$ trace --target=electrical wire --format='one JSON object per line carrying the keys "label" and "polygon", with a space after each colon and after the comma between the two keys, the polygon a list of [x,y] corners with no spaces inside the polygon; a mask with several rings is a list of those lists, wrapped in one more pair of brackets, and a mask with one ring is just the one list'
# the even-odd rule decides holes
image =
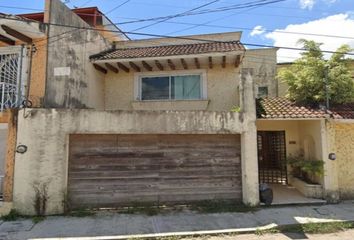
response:
{"label": "electrical wire", "polygon": [[[215,42],[222,43],[226,41],[223,41],[198,38],[197,38],[185,36],[174,36],[155,34],[144,33],[127,31],[122,31],[103,29],[96,28],[90,27],[82,27],[62,24],[52,23],[43,23],[45,24],[53,26],[57,26],[71,28],[75,29],[90,30],[106,32],[113,32],[127,34],[142,36],[153,37],[161,38],[174,39],[179,39],[195,41],[208,42]],[[304,51],[307,49],[301,48],[290,47],[280,46],[273,46],[269,45],[261,44],[248,43],[242,42],[243,45],[248,46],[256,47],[271,48],[275,48],[291,50]],[[5,19],[17,21],[23,21],[28,22],[28,20],[20,19],[13,19],[2,16],[0,16],[0,19]],[[321,52],[326,53],[338,53],[340,52],[326,50],[322,50]],[[354,53],[348,53],[345,55],[349,55],[354,56]]]}
{"label": "electrical wire", "polygon": [[144,19],[132,21],[130,21],[119,23],[121,24],[136,23],[148,21],[152,21],[169,18],[172,17],[180,17],[198,15],[211,13],[218,12],[228,11],[237,9],[241,9],[254,7],[259,6],[263,6],[275,3],[287,1],[288,0],[257,0],[259,1],[247,2],[249,3],[238,4],[226,7],[219,8],[213,9],[209,9],[195,12],[191,12],[182,14],[178,14],[166,16],[157,17]]}
{"label": "electrical wire", "polygon": [[161,20],[154,23],[149,24],[142,27],[137,28],[132,31],[136,31],[150,27],[174,18],[182,16],[185,14],[192,13],[194,11],[205,7],[220,1],[221,0],[214,0],[212,1],[207,3],[191,9],[183,12],[179,14],[176,14]]}
{"label": "electrical wire", "polygon": [[[224,17],[216,19],[212,20],[214,21],[209,21],[206,23],[201,23],[197,24],[195,23],[164,21],[167,23],[177,24],[188,25],[192,26],[192,27],[168,33],[165,34],[168,35],[188,30],[201,26],[210,27],[222,28],[227,29],[232,29],[239,30],[237,29],[253,31],[251,30],[254,30],[252,28],[240,27],[237,26],[233,27],[229,26],[213,25],[209,25],[208,23],[222,19],[226,18]],[[301,32],[285,31],[273,29],[266,29],[265,32],[275,32],[289,34],[298,34],[312,36],[329,37],[334,38],[353,39],[354,41],[354,37],[343,36],[335,35],[323,34],[307,33]],[[130,19],[135,19],[135,21],[123,22],[119,22],[105,25],[105,26],[114,25],[119,25],[139,22],[148,20],[149,21],[153,21],[150,19],[145,19],[127,18]],[[36,10],[40,11],[41,9],[26,8],[7,6],[0,6],[1,7],[6,8],[23,9],[32,10]],[[89,16],[93,16],[96,14],[90,14],[80,13],[78,15]],[[236,14],[245,14],[242,12],[238,13]],[[234,14],[230,15],[225,17],[233,16]],[[273,15],[275,16],[279,16],[281,15]],[[282,16],[285,17],[290,17],[288,16]],[[137,29],[133,30],[131,31],[137,31],[135,30]]]}
{"label": "electrical wire", "polygon": [[127,0],[117,6],[108,11],[104,13],[106,15],[114,11],[123,6],[131,1],[132,0]]}

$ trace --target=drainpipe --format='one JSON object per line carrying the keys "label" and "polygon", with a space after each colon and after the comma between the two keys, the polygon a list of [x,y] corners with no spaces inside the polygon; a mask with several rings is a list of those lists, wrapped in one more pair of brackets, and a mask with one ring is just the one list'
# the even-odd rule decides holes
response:
{"label": "drainpipe", "polygon": [[19,75],[19,82],[17,83],[18,87],[17,92],[17,105],[20,106],[21,102],[22,79],[23,58],[24,44],[22,44],[21,47],[20,60],[18,73]]}
{"label": "drainpipe", "polygon": [[32,62],[33,54],[35,50],[35,47],[33,43],[29,48],[30,51],[29,56],[29,62],[28,75],[27,86],[27,90],[25,99],[27,100],[31,100],[29,99],[30,95],[31,78],[32,68]]}

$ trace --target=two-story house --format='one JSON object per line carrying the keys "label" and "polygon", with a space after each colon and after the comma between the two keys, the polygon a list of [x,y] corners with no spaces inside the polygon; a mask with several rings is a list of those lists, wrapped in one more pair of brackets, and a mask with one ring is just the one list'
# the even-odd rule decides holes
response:
{"label": "two-story house", "polygon": [[[296,106],[291,103],[278,101],[278,85],[275,80],[276,68],[276,48],[264,49],[246,49],[241,41],[241,32],[237,32],[136,40],[129,40],[117,29],[113,31],[101,31],[111,25],[104,15],[94,8],[70,10],[58,0],[46,1],[46,13],[30,14],[15,18],[31,18],[30,24],[37,24],[45,45],[31,44],[31,48],[43,47],[42,61],[35,62],[35,51],[29,56],[31,69],[24,80],[23,109],[7,111],[6,164],[4,186],[4,207],[15,208],[25,214],[35,214],[34,200],[38,195],[38,190],[46,196],[46,214],[62,213],[67,208],[98,207],[118,207],[135,203],[164,204],[185,203],[203,200],[231,200],[251,205],[259,205],[259,182],[288,184],[287,156],[303,149],[326,162],[326,171],[335,171],[323,177],[323,196],[338,193],[339,185],[333,174],[338,174],[337,162],[329,161],[328,156],[336,146],[336,129],[327,124],[326,114]],[[269,96],[259,102],[263,107],[256,112],[256,97]],[[277,164],[271,166],[265,164],[270,158]],[[38,71],[41,77],[32,77]],[[345,148],[345,157],[351,151]],[[350,134],[345,139],[350,142]]]}
{"label": "two-story house", "polygon": [[[272,94],[276,86],[272,86],[276,67],[276,49],[260,49],[246,50],[240,41],[241,32],[128,41],[124,38],[110,45],[99,29],[65,29],[61,25],[89,28],[89,24],[59,1],[47,1],[46,8],[50,10],[49,21],[44,14],[44,25],[49,27],[44,83],[42,96],[35,108],[29,106],[11,114],[10,121],[17,122],[9,132],[14,134],[14,142],[8,141],[5,184],[5,201],[12,202],[12,206],[23,213],[32,214],[35,210],[31,199],[35,198],[34,186],[47,189],[47,214],[62,213],[65,206],[76,207],[110,207],[126,205],[135,202],[164,203],[176,203],[215,199],[228,199],[255,205],[259,204],[257,157],[255,95],[255,81]],[[24,98],[31,100],[31,93]]]}

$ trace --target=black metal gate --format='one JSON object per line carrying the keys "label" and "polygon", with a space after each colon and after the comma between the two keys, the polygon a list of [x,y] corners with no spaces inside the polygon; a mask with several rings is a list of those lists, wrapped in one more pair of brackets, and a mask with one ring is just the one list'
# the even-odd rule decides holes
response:
{"label": "black metal gate", "polygon": [[287,184],[287,175],[286,156],[286,152],[285,131],[257,131],[258,153],[259,177],[260,183],[272,183]]}

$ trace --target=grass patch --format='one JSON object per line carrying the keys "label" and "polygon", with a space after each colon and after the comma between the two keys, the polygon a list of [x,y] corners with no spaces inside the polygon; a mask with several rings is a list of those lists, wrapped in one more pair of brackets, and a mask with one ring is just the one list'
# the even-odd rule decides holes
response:
{"label": "grass patch", "polygon": [[77,209],[79,210],[71,211],[68,215],[68,216],[75,217],[87,217],[95,215],[95,212],[91,210],[87,209]]}
{"label": "grass patch", "polygon": [[291,225],[264,230],[256,230],[255,233],[256,235],[273,234],[282,232],[283,233],[300,233],[319,234],[323,234],[334,233],[347,230],[348,229],[353,229],[354,227],[354,222],[330,222],[326,223],[313,223],[301,224]]}
{"label": "grass patch", "polygon": [[232,201],[218,200],[220,201],[207,200],[209,201],[201,201],[194,204],[190,206],[190,209],[196,211],[203,213],[213,213],[232,212],[253,212],[259,210],[257,209],[259,208],[246,205]]}
{"label": "grass patch", "polygon": [[46,217],[44,216],[36,216],[32,217],[32,220],[34,224],[36,224],[45,220]]}
{"label": "grass patch", "polygon": [[289,226],[289,227],[282,230],[282,231],[293,232],[301,232],[313,234],[320,234],[333,233],[346,230],[346,229],[350,229],[354,228],[354,223],[352,222],[331,222],[327,223],[310,223],[301,225],[293,226],[294,227]]}
{"label": "grass patch", "polygon": [[144,214],[149,216],[153,216],[158,214],[162,212],[163,208],[163,206],[161,206],[150,204],[137,203],[133,203],[131,206],[125,207],[118,210],[119,213],[126,214]]}
{"label": "grass patch", "polygon": [[22,217],[17,210],[13,209],[12,208],[8,214],[1,217],[1,220],[6,221],[15,221],[21,218]]}

